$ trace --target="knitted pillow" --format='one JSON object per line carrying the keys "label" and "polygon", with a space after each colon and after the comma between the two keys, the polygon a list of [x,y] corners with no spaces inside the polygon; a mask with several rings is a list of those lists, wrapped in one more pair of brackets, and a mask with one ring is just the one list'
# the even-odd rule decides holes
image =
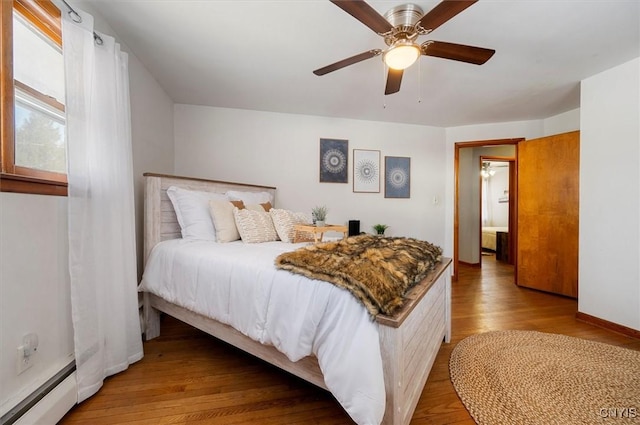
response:
{"label": "knitted pillow", "polygon": [[234,208],[234,217],[238,231],[243,242],[248,243],[259,243],[272,241],[276,241],[278,237],[269,213],[262,211],[255,211],[247,209],[242,209]]}

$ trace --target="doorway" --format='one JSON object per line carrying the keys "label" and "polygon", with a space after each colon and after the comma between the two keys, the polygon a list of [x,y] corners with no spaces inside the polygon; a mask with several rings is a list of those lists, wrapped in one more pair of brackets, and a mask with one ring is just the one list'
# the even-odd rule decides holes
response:
{"label": "doorway", "polygon": [[459,142],[455,144],[454,170],[455,180],[454,223],[454,238],[453,279],[457,280],[460,261],[472,265],[481,267],[482,240],[481,219],[482,202],[481,198],[482,178],[481,174],[483,159],[493,158],[509,161],[510,166],[508,195],[509,215],[509,230],[508,250],[514,263],[516,262],[515,249],[517,245],[516,229],[517,205],[517,187],[516,183],[517,157],[517,144],[525,138],[491,140],[468,142]]}
{"label": "doorway", "polygon": [[510,230],[514,228],[516,219],[513,198],[510,194],[515,186],[516,175],[515,170],[515,148],[513,148],[510,157],[480,155],[481,179],[480,190],[480,228],[481,232],[480,239],[480,268],[483,264],[483,260],[489,259],[513,265],[515,249],[511,242],[512,236]]}

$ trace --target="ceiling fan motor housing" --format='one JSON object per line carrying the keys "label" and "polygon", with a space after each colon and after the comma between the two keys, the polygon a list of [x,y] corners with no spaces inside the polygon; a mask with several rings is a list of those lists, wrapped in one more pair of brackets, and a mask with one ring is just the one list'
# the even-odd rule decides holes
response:
{"label": "ceiling fan motor housing", "polygon": [[385,43],[390,46],[400,39],[413,41],[418,37],[419,33],[414,25],[421,19],[424,14],[423,10],[416,4],[409,3],[394,7],[385,13],[384,18],[395,28],[388,34],[384,34]]}

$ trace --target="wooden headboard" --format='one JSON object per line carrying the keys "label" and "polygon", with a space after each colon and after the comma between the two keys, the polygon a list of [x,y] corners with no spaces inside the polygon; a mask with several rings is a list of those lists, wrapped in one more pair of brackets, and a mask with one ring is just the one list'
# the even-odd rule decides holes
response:
{"label": "wooden headboard", "polygon": [[275,200],[276,187],[229,182],[151,173],[144,173],[145,181],[144,226],[144,263],[145,263],[153,247],[158,243],[165,240],[181,238],[181,232],[173,206],[166,192],[169,187],[174,186],[186,189],[219,193],[224,193],[230,190],[261,192],[269,192]]}

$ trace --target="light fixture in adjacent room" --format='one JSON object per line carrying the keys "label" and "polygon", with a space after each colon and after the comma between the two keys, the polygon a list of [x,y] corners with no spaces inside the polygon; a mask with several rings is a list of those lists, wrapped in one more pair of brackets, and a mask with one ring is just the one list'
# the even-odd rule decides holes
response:
{"label": "light fixture in adjacent room", "polygon": [[413,42],[408,40],[398,40],[389,47],[383,54],[383,60],[388,67],[397,70],[404,70],[413,64],[421,55],[421,50],[420,46]]}
{"label": "light fixture in adjacent room", "polygon": [[492,168],[490,163],[488,162],[483,162],[482,167],[481,174],[483,178],[487,179],[492,176],[495,175],[496,171]]}

